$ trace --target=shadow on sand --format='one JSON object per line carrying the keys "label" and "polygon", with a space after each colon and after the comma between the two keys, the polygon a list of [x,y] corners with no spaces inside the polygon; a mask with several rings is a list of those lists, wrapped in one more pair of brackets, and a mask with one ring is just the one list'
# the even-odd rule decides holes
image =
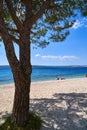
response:
{"label": "shadow on sand", "polygon": [[[42,126],[42,130],[87,130],[87,93],[64,93],[58,94],[60,93],[55,93],[52,98],[33,99],[32,100],[31,98],[30,109],[40,115],[45,122],[43,128]],[[0,114],[0,119],[2,120],[4,120],[8,117],[6,116],[10,116],[10,112],[9,114],[7,110],[6,112],[3,113],[2,111]]]}
{"label": "shadow on sand", "polygon": [[11,116],[11,113],[7,113],[9,112],[7,111],[3,112],[0,112],[0,125],[5,122],[5,121],[7,118],[7,117]]}
{"label": "shadow on sand", "polygon": [[44,126],[43,126],[42,130],[87,130],[87,93],[65,93],[67,94],[63,93],[59,94],[56,93],[54,94],[52,99],[48,98],[36,99],[31,99],[31,104],[30,106],[31,110],[32,110],[39,114],[45,122]]}

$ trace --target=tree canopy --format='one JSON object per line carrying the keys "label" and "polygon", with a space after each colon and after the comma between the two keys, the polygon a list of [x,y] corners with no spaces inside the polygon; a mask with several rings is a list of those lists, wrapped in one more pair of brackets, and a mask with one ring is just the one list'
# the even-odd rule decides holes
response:
{"label": "tree canopy", "polygon": [[[44,47],[49,44],[51,40],[54,41],[58,42],[59,41],[63,41],[69,33],[69,29],[74,23],[76,19],[76,15],[82,13],[85,17],[87,14],[87,0],[47,0],[7,0],[1,0],[1,3],[5,5],[3,6],[2,6],[0,10],[4,10],[0,12],[4,13],[3,14],[4,25],[8,31],[11,38],[15,43],[20,44],[20,33],[24,26],[26,22],[27,24],[27,28],[31,28],[31,33],[30,35],[31,43],[33,43],[37,46],[42,47]],[[45,36],[47,35],[48,39],[44,39],[44,35]],[[51,30],[51,32],[48,31]],[[46,34],[50,33],[49,34],[49,35]]]}

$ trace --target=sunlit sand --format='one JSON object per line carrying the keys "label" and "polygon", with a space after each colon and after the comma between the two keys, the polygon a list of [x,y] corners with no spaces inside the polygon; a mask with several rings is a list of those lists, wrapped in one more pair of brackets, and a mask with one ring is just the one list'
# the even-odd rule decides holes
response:
{"label": "sunlit sand", "polygon": [[[40,115],[45,122],[44,127],[43,125],[42,130],[87,130],[87,78],[78,78],[74,79],[69,79],[59,80],[40,82],[36,82],[31,84],[30,103],[30,110],[35,112]],[[10,114],[11,114],[13,102],[14,94],[14,89],[13,84],[9,84],[11,85],[1,85],[0,90],[0,123],[2,123],[6,118]]]}

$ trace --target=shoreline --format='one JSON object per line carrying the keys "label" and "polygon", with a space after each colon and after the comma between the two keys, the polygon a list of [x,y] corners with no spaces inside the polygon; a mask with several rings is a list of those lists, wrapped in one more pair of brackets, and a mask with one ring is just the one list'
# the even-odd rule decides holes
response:
{"label": "shoreline", "polygon": [[[38,81],[31,81],[31,84],[35,84],[38,83],[36,84],[46,82],[51,82],[60,81],[69,80],[82,79],[87,78],[87,77],[83,76],[85,77],[79,77],[67,78],[57,80],[57,78],[52,80],[48,80]],[[14,82],[11,83],[6,83],[8,84],[4,83],[6,84],[0,84],[0,88],[3,87],[9,86],[8,87],[14,86]],[[59,78],[61,78],[60,76]]]}
{"label": "shoreline", "polygon": [[[82,130],[87,130],[87,78],[72,78],[74,79],[56,80],[46,81],[31,83],[30,98],[30,110],[38,114],[45,122],[41,130]],[[6,118],[6,117],[10,115],[12,111],[13,102],[14,98],[14,88],[12,83],[9,87],[9,85],[5,85],[2,87],[0,87],[0,124],[3,123]]]}

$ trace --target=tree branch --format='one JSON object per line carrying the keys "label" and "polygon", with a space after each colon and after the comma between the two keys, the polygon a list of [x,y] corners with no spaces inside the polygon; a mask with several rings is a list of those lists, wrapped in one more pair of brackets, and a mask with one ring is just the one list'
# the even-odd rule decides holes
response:
{"label": "tree branch", "polygon": [[32,13],[32,0],[21,0],[25,6],[26,8],[25,18],[24,25],[28,27],[31,27],[30,22],[31,24],[31,18],[33,14]]}
{"label": "tree branch", "polygon": [[25,20],[29,19],[30,17],[31,19],[32,13],[32,0],[26,0],[26,4],[25,2],[26,8],[26,15]]}
{"label": "tree branch", "polygon": [[3,4],[3,0],[0,0],[0,20],[2,24],[3,22],[3,8],[2,10]]}
{"label": "tree branch", "polygon": [[[13,39],[13,37],[11,37],[8,33],[8,32],[5,27],[1,25],[1,20],[0,23],[0,34],[2,38],[5,48],[7,57],[9,62],[11,66],[11,67],[15,65],[13,64],[18,64],[19,66],[19,62],[15,54],[14,48],[13,44],[12,39],[15,41],[17,39]],[[19,42],[17,41],[15,42],[17,43]],[[3,31],[1,31],[2,28]]]}
{"label": "tree branch", "polygon": [[10,29],[12,28],[7,27],[7,30],[13,33],[19,33],[19,30],[15,29]]}
{"label": "tree branch", "polygon": [[50,0],[46,0],[40,9],[38,13],[37,11],[37,15],[36,13],[32,18],[32,24],[35,24],[37,20],[41,17],[45,10],[46,9],[50,7],[50,3],[53,1]]}
{"label": "tree branch", "polygon": [[[38,13],[37,12],[34,16],[32,13],[32,0],[28,1],[29,0],[25,0],[27,1],[21,0],[25,2],[23,3],[27,5],[25,5],[27,10],[26,20],[24,24],[25,24],[29,27],[30,27],[34,24],[36,23],[36,22],[42,15],[45,10],[46,9],[51,5],[49,4],[53,1],[49,0],[46,0],[41,7],[41,8]],[[27,4],[27,2],[28,2],[28,3]]]}
{"label": "tree branch", "polygon": [[18,61],[16,56],[15,53],[13,43],[10,36],[9,35],[8,30],[7,30],[4,22],[3,13],[3,2],[4,1],[0,0],[0,34],[2,38],[5,48],[7,57],[9,62],[12,68],[13,65],[14,67],[15,62],[18,66],[19,65],[19,61]]}
{"label": "tree branch", "polygon": [[11,0],[5,0],[6,3],[10,14],[13,20],[19,31],[21,31],[22,27],[23,28],[22,24],[16,15],[16,12],[13,7]]}
{"label": "tree branch", "polygon": [[17,44],[19,45],[20,43],[19,39],[16,39],[14,36],[10,35],[10,37],[12,40],[13,41]]}

